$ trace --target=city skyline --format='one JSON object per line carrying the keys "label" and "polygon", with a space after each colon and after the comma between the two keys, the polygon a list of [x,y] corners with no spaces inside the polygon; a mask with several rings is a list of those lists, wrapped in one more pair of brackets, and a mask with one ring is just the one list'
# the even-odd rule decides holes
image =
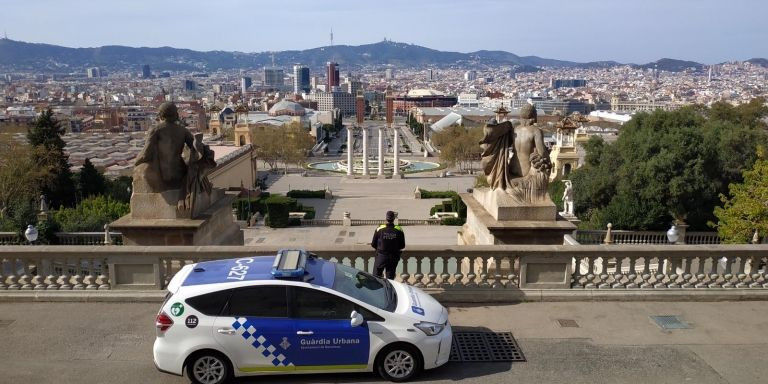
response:
{"label": "city skyline", "polygon": [[[331,3],[297,1],[290,7],[277,3],[255,4],[242,0],[224,0],[215,5],[220,19],[211,16],[211,9],[178,1],[154,3],[148,1],[116,2],[108,7],[94,7],[91,3],[79,0],[62,3],[50,0],[35,0],[37,12],[30,12],[29,2],[12,0],[5,2],[0,27],[10,39],[75,47],[95,47],[107,45],[146,46],[168,46],[204,51],[216,50],[250,52],[300,50],[330,45],[332,28],[334,45],[362,45],[388,39],[445,51],[468,52],[483,50],[503,50],[523,56],[531,55],[555,59],[582,62],[606,60],[641,64],[667,57],[710,64],[768,56],[768,30],[760,19],[768,10],[768,4],[750,0],[735,0],[724,6],[716,0],[666,2],[651,0],[641,3],[617,4],[603,0],[588,0],[576,2],[553,0],[544,5],[529,2],[488,0],[448,4],[434,0],[415,3],[393,0],[386,6],[343,0]],[[90,28],[61,28],[62,22],[85,19]]]}

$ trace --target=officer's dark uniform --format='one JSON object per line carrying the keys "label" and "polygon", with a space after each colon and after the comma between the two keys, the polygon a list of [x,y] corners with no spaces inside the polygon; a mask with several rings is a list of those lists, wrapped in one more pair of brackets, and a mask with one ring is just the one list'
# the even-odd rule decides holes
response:
{"label": "officer's dark uniform", "polygon": [[395,215],[393,211],[388,211],[386,217],[387,223],[381,225],[375,230],[371,244],[372,247],[376,249],[376,254],[374,268],[374,274],[377,276],[382,276],[386,269],[386,277],[394,280],[396,268],[401,256],[401,251],[405,246],[405,237],[402,228],[393,224]]}

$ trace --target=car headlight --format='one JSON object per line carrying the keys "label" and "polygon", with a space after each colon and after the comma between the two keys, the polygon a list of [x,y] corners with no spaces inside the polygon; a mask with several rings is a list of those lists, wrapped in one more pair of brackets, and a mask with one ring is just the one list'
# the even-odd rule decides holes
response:
{"label": "car headlight", "polygon": [[424,332],[428,336],[433,336],[438,334],[445,328],[445,324],[440,324],[429,322],[422,321],[418,323],[414,324],[414,326]]}

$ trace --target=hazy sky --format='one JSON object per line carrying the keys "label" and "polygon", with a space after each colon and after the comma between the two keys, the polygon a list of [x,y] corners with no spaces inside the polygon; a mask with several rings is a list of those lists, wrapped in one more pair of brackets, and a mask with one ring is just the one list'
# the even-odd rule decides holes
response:
{"label": "hazy sky", "polygon": [[207,0],[0,0],[0,31],[5,30],[11,39],[76,47],[111,45],[146,46],[169,46],[199,50],[219,50],[252,52],[312,48],[330,44],[329,31],[333,28],[335,44],[357,45],[378,42],[384,38],[449,51],[504,50],[517,54],[576,61],[610,60],[643,63],[667,57],[710,63],[768,56],[768,0],[549,0],[545,1],[491,0],[440,1],[436,0],[293,0],[289,1]]}

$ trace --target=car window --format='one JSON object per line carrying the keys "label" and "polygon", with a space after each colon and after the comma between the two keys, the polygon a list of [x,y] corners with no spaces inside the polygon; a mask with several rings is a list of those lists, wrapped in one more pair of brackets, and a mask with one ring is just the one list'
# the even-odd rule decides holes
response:
{"label": "car window", "polygon": [[332,294],[310,288],[294,287],[293,311],[292,316],[297,318],[312,319],[349,319],[352,312],[356,307],[353,303],[345,299]]}
{"label": "car window", "polygon": [[287,317],[286,286],[253,286],[234,290],[229,300],[229,304],[226,312],[231,316],[242,317]]}
{"label": "car window", "polygon": [[217,316],[221,313],[222,309],[227,302],[231,293],[231,290],[222,290],[188,298],[185,301],[188,305],[205,315],[210,316]]}

